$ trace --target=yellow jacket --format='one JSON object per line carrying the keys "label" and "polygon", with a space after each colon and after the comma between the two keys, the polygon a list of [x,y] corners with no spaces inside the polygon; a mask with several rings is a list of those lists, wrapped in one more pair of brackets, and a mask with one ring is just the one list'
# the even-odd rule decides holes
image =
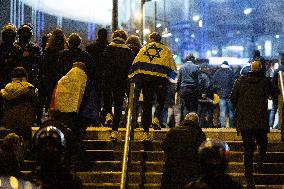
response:
{"label": "yellow jacket", "polygon": [[151,42],[145,46],[140,50],[138,54],[135,58],[131,67],[130,70],[128,77],[131,78],[138,74],[143,74],[157,76],[167,78],[170,80],[175,80],[176,76],[177,76],[176,67],[173,57],[170,51],[166,46],[161,43],[153,42]]}

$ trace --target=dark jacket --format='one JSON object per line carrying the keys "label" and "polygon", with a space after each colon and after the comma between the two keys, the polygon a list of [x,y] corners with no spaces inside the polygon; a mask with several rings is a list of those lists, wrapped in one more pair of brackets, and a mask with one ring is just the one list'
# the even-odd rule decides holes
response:
{"label": "dark jacket", "polygon": [[194,62],[188,61],[181,66],[179,71],[177,85],[177,91],[179,91],[181,89],[197,89],[200,87],[201,79],[201,74],[200,70],[197,65],[196,65],[192,63]]}
{"label": "dark jacket", "polygon": [[202,142],[206,139],[205,135],[201,129],[198,125],[192,125],[182,126],[173,128],[167,133],[166,138],[164,142],[162,147],[166,155],[166,160],[162,178],[161,189],[177,189],[182,188],[183,185],[190,181],[199,177],[200,175],[200,171],[198,153],[198,148]]}
{"label": "dark jacket", "polygon": [[211,178],[213,177],[207,177],[203,176],[196,180],[185,186],[184,189],[242,189],[243,187],[238,183],[232,180],[232,179],[229,175],[225,174],[217,177]]}
{"label": "dark jacket", "polygon": [[233,71],[229,68],[219,68],[215,73],[213,77],[213,83],[215,92],[219,95],[220,98],[229,99],[230,97],[231,92],[235,79],[235,75]]}
{"label": "dark jacket", "polygon": [[95,42],[90,44],[91,45],[86,46],[86,51],[92,56],[94,63],[94,69],[95,67],[94,74],[94,80],[96,81],[95,85],[100,88],[101,85],[99,84],[102,84],[102,79],[105,71],[105,67],[104,56],[105,50],[109,43],[108,41],[102,40],[96,40]]}
{"label": "dark jacket", "polygon": [[13,149],[2,146],[0,149],[0,176],[10,176],[19,177],[21,176],[20,167],[20,163],[17,158],[15,153],[14,153]]}
{"label": "dark jacket", "polygon": [[89,79],[94,79],[94,74],[95,70],[93,60],[89,53],[79,48],[76,48],[72,49],[64,50],[62,53],[60,61],[60,78],[67,74],[71,69],[73,65],[74,62],[82,62],[84,63],[86,67],[85,71]]}
{"label": "dark jacket", "polygon": [[42,58],[41,55],[42,53],[41,48],[34,43],[30,42],[27,44],[20,44],[19,42],[15,44],[19,45],[22,48],[23,52],[22,56],[23,58],[22,63],[23,61],[22,65],[26,70],[28,74],[28,81],[36,87],[39,88],[40,81],[41,63]]}
{"label": "dark jacket", "polygon": [[44,91],[47,96],[52,95],[52,92],[56,85],[58,80],[61,78],[60,66],[60,62],[62,53],[62,51],[58,51],[54,49],[46,49],[44,52],[43,56],[42,73],[43,71],[42,78],[42,84],[44,87]]}
{"label": "dark jacket", "polygon": [[22,66],[22,55],[23,51],[22,50],[19,46],[15,44],[10,46],[8,46],[2,43],[1,45],[0,43],[0,88],[6,87],[5,86],[6,84],[10,82],[11,78],[10,78],[12,70],[16,67],[21,66]]}
{"label": "dark jacket", "polygon": [[80,189],[82,188],[82,184],[79,178],[71,174],[71,172],[67,169],[60,165],[58,165],[58,166],[54,168],[46,167],[39,167],[35,174],[34,179],[37,184],[38,185],[45,189]]}
{"label": "dark jacket", "polygon": [[277,94],[277,90],[272,84],[268,78],[261,73],[249,72],[248,75],[240,77],[235,83],[232,92],[231,97],[231,101],[235,108],[235,113],[237,125],[237,131],[241,132],[250,129],[261,129],[265,130],[269,133],[268,114],[267,109],[269,96],[273,96]]}
{"label": "dark jacket", "polygon": [[201,87],[202,86],[200,90],[201,96],[201,98],[199,100],[200,103],[212,104],[212,102],[214,98],[214,93],[213,89],[212,80],[209,75],[209,74],[205,72],[201,72],[201,77],[202,83]]}
{"label": "dark jacket", "polygon": [[106,85],[121,85],[126,84],[128,79],[128,75],[132,62],[134,58],[134,55],[131,49],[127,47],[124,43],[124,42],[114,39],[106,48],[105,54],[104,79]]}

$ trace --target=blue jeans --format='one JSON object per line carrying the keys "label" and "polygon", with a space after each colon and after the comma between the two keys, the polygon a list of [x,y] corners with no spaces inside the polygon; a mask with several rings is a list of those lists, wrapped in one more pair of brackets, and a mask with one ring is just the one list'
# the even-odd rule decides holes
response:
{"label": "blue jeans", "polygon": [[[273,128],[275,119],[275,115],[277,111],[278,107],[278,99],[276,98],[277,99],[273,99],[272,104],[272,108],[269,115],[269,125],[272,129]],[[274,127],[277,128],[278,128],[278,124]]]}
{"label": "blue jeans", "polygon": [[227,99],[221,98],[219,100],[220,111],[220,115],[219,119],[220,119],[221,128],[226,128],[226,116],[230,117],[229,118],[229,124],[230,128],[233,128],[233,116],[234,118],[233,111],[233,106],[230,100],[231,99]]}

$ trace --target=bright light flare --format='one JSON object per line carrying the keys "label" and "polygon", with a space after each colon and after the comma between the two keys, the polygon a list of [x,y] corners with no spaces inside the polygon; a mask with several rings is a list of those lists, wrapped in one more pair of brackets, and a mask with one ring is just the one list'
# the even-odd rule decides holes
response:
{"label": "bright light flare", "polygon": [[162,25],[163,24],[159,23],[156,25],[156,28],[160,28]]}
{"label": "bright light flare", "polygon": [[143,30],[144,35],[148,35],[150,33],[150,29],[147,29],[147,28]]}
{"label": "bright light flare", "polygon": [[252,12],[252,8],[247,8],[243,11],[245,15],[247,15],[251,13]]}
{"label": "bright light flare", "polygon": [[76,0],[43,0],[39,1],[35,0],[20,0],[27,5],[51,15],[57,16],[61,16],[72,19],[87,22],[95,22],[95,23],[108,25],[111,24],[112,12],[112,1],[90,0],[80,0],[80,3]]}
{"label": "bright light flare", "polygon": [[200,17],[199,15],[195,15],[194,17],[193,15],[193,21],[199,21]]}
{"label": "bright light flare", "polygon": [[134,15],[134,17],[136,20],[140,20],[142,18],[142,14],[140,12],[136,12]]}
{"label": "bright light flare", "polygon": [[199,27],[203,27],[203,21],[201,20],[200,19],[198,23]]}

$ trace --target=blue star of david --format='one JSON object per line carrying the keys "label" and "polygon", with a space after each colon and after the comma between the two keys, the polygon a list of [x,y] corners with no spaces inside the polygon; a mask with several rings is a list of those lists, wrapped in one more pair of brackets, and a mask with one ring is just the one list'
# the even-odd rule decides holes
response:
{"label": "blue star of david", "polygon": [[[146,46],[146,51],[142,54],[147,56],[148,56],[148,57],[150,60],[151,63],[153,59],[157,58],[161,58],[160,53],[163,49],[162,48],[158,48],[154,42],[152,45],[148,46]],[[155,54],[151,53],[150,54],[150,50],[155,50]]]}

